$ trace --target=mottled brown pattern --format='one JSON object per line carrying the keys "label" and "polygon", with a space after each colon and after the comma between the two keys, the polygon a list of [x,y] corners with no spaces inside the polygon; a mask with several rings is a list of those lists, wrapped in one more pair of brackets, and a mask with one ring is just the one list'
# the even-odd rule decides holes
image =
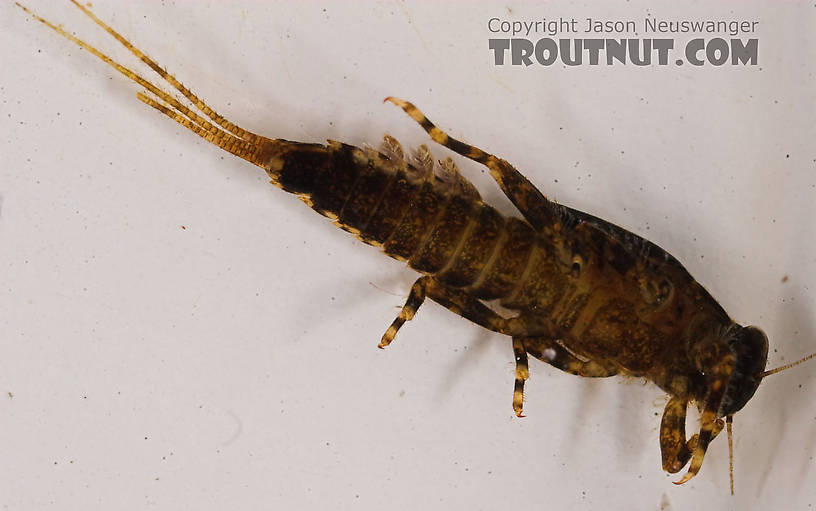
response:
{"label": "mottled brown pattern", "polygon": [[412,257],[417,250],[421,248],[426,233],[433,227],[433,223],[441,209],[445,206],[444,195],[439,193],[435,190],[432,182],[424,182],[414,191],[402,218],[384,245],[384,253],[402,260],[407,260]]}
{"label": "mottled brown pattern", "polygon": [[443,213],[436,221],[432,227],[427,241],[422,249],[416,252],[414,256],[409,260],[409,265],[418,271],[425,273],[437,273],[446,266],[454,255],[461,242],[470,218],[470,213],[474,207],[474,202],[463,197],[457,196],[450,199]]}
{"label": "mottled brown pattern", "polygon": [[366,229],[369,220],[373,215],[385,192],[390,186],[392,181],[396,179],[397,173],[386,173],[372,167],[368,167],[361,174],[352,192],[339,213],[339,221],[362,231]]}
{"label": "mottled brown pattern", "polygon": [[[527,354],[571,374],[600,378],[617,374],[640,376],[654,382],[670,395],[659,431],[664,470],[674,473],[689,465],[688,473],[677,483],[686,482],[700,470],[708,444],[723,429],[723,416],[729,420],[750,399],[766,372],[767,339],[759,329],[737,325],[676,259],[656,245],[600,218],[551,202],[507,161],[447,135],[410,103],[396,98],[386,98],[412,117],[440,145],[486,166],[497,183],[524,218],[505,217],[483,202],[472,184],[461,175],[452,159],[436,165],[428,148],[422,145],[410,158],[394,138],[386,135],[380,152],[331,141],[325,144],[302,143],[256,135],[224,119],[156,63],[91,13],[87,7],[73,3],[188,100],[192,107],[60,28],[33,14],[38,21],[76,43],[145,89],[138,99],[213,144],[265,170],[273,184],[300,197],[306,204],[363,240],[422,273],[412,287],[407,302],[381,339],[380,348],[389,344],[403,324],[414,316],[427,297],[481,326],[511,337],[516,366],[512,409],[522,416],[524,382],[529,376]],[[686,408],[692,403],[702,411],[699,431],[688,440],[685,431]],[[512,315],[499,314],[485,302],[496,298]]]}
{"label": "mottled brown pattern", "polygon": [[363,236],[382,244],[388,239],[397,227],[410,204],[416,185],[409,182],[406,174],[399,170],[396,175],[385,189],[374,193],[375,198],[379,193],[378,204],[366,225],[362,228]]}

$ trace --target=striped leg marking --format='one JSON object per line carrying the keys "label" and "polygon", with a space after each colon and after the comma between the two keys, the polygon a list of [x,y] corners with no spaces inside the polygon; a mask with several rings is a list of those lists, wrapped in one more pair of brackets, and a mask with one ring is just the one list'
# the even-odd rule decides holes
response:
{"label": "striped leg marking", "polygon": [[[690,440],[687,442],[685,427],[687,406],[688,402],[673,396],[666,405],[661,422],[659,435],[663,470],[669,473],[675,473],[681,470],[688,462],[691,456]],[[696,437],[693,441],[696,445]]]}
{"label": "striped leg marking", "polygon": [[426,276],[416,280],[411,289],[408,297],[398,316],[392,323],[382,337],[378,347],[383,349],[391,343],[399,330],[405,322],[412,319],[425,299],[426,293],[426,287],[431,278]]}
{"label": "striped leg marking", "polygon": [[453,138],[433,124],[419,109],[409,102],[393,97],[387,97],[384,101],[390,102],[400,107],[424,129],[434,141],[461,155],[487,166],[491,175],[505,194],[534,228],[540,230],[558,220],[554,205],[523,175],[508,162],[473,146]]}
{"label": "striped leg marking", "polygon": [[513,409],[518,417],[523,417],[524,386],[525,382],[529,378],[528,353],[541,360],[555,367],[571,374],[590,377],[606,377],[614,375],[617,371],[613,368],[606,367],[592,360],[583,361],[549,338],[537,337],[513,337],[513,345],[514,357],[516,362],[513,398]]}
{"label": "striped leg marking", "polygon": [[411,320],[424,301],[426,296],[454,313],[463,317],[487,329],[504,334],[509,335],[510,328],[507,320],[486,306],[479,300],[458,289],[448,287],[441,284],[432,277],[428,276],[422,276],[414,283],[405,304],[396,318],[383,336],[378,347],[383,348],[389,345],[405,322]]}
{"label": "striped leg marking", "polygon": [[[663,469],[669,473],[675,473],[681,470],[689,461],[699,442],[700,435],[696,433],[687,441],[685,432],[686,413],[688,402],[673,396],[666,405],[660,427],[660,444]],[[724,424],[723,419],[715,419],[710,435],[712,440],[722,431]]]}
{"label": "striped leg marking", "polygon": [[513,396],[513,409],[518,418],[524,417],[523,413],[524,389],[525,381],[529,378],[529,374],[527,353],[523,339],[514,337],[513,340],[513,348],[516,365],[515,370],[515,378]]}
{"label": "striped leg marking", "polygon": [[[722,429],[724,424],[721,418],[716,417],[718,409],[726,390],[728,381],[735,370],[736,364],[735,356],[731,353],[726,353],[719,356],[719,360],[711,369],[707,377],[711,383],[707,385],[710,389],[704,403],[700,421],[701,425],[699,434],[692,437],[689,443],[692,455],[688,471],[676,484],[683,484],[695,476],[700,470],[708,446],[711,441]],[[693,440],[695,445],[691,446]]]}

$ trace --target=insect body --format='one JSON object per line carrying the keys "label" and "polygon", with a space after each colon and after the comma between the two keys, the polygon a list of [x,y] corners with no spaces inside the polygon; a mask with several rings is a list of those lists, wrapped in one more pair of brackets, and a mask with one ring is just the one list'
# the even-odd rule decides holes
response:
{"label": "insect body", "polygon": [[[513,409],[522,416],[524,383],[528,376],[528,354],[568,373],[591,377],[627,375],[650,379],[670,395],[659,430],[664,470],[674,473],[691,464],[681,483],[687,481],[699,471],[709,443],[750,399],[766,372],[768,340],[758,328],[738,326],[700,284],[668,252],[627,231],[591,215],[551,202],[508,162],[447,135],[410,103],[393,97],[385,99],[401,108],[427,131],[434,142],[484,165],[524,218],[506,217],[484,202],[449,158],[437,164],[425,145],[408,157],[395,139],[386,136],[380,150],[359,148],[334,141],[318,144],[272,139],[246,131],[221,117],[158,65],[82,6],[73,2],[190,101],[196,110],[44,19],[35,17],[62,35],[69,38],[145,88],[139,99],[217,146],[265,170],[274,185],[299,196],[305,203],[344,229],[423,274],[412,287],[404,307],[382,337],[380,347],[390,345],[404,322],[413,318],[426,297],[488,329],[511,337],[516,363]],[[693,403],[702,411],[699,431],[687,440],[685,430],[686,408]],[[488,305],[494,300],[512,314],[500,314]]]}

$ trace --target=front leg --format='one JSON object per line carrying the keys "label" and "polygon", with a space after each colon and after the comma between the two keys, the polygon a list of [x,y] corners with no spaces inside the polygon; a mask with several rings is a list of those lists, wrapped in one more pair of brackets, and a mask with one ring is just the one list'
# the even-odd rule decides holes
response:
{"label": "front leg", "polygon": [[692,456],[688,471],[684,477],[674,484],[683,484],[692,478],[699,472],[709,443],[723,427],[723,421],[718,415],[728,383],[736,367],[736,360],[734,354],[717,346],[709,348],[706,352],[698,354],[699,358],[697,362],[701,370],[705,372],[707,383],[707,393],[703,400],[700,431],[695,445],[691,446]]}
{"label": "front leg", "polygon": [[680,398],[672,396],[666,405],[660,427],[660,445],[663,470],[669,473],[675,473],[681,470],[688,462],[691,456],[691,451],[686,438],[685,425],[688,402]]}
{"label": "front leg", "polygon": [[[660,427],[660,445],[663,469],[669,473],[675,473],[679,471],[687,464],[698,444],[699,434],[694,434],[690,439],[686,439],[685,425],[688,401],[672,395],[665,408]],[[716,419],[711,434],[711,439],[715,438],[724,427],[722,419]]]}

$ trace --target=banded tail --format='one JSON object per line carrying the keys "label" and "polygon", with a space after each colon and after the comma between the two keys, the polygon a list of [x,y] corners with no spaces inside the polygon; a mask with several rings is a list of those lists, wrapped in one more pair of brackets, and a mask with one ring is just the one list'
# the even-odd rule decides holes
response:
{"label": "banded tail", "polygon": [[[115,30],[100,19],[88,8],[80,4],[75,0],[70,0],[75,6],[129,50],[134,55],[156,72],[161,78],[184,96],[198,111],[192,109],[178,101],[170,94],[132,70],[120,64],[93,46],[65,31],[61,26],[55,25],[17,2],[14,3],[32,17],[52,30],[86,50],[134,82],[144,87],[147,91],[137,93],[138,99],[170,118],[207,141],[232,154],[258,166],[271,173],[268,164],[275,154],[285,153],[288,142],[281,140],[274,140],[255,134],[236,125],[216,112],[170,74],[163,69],[151,58],[136,47]],[[207,117],[202,117],[198,112]]]}

